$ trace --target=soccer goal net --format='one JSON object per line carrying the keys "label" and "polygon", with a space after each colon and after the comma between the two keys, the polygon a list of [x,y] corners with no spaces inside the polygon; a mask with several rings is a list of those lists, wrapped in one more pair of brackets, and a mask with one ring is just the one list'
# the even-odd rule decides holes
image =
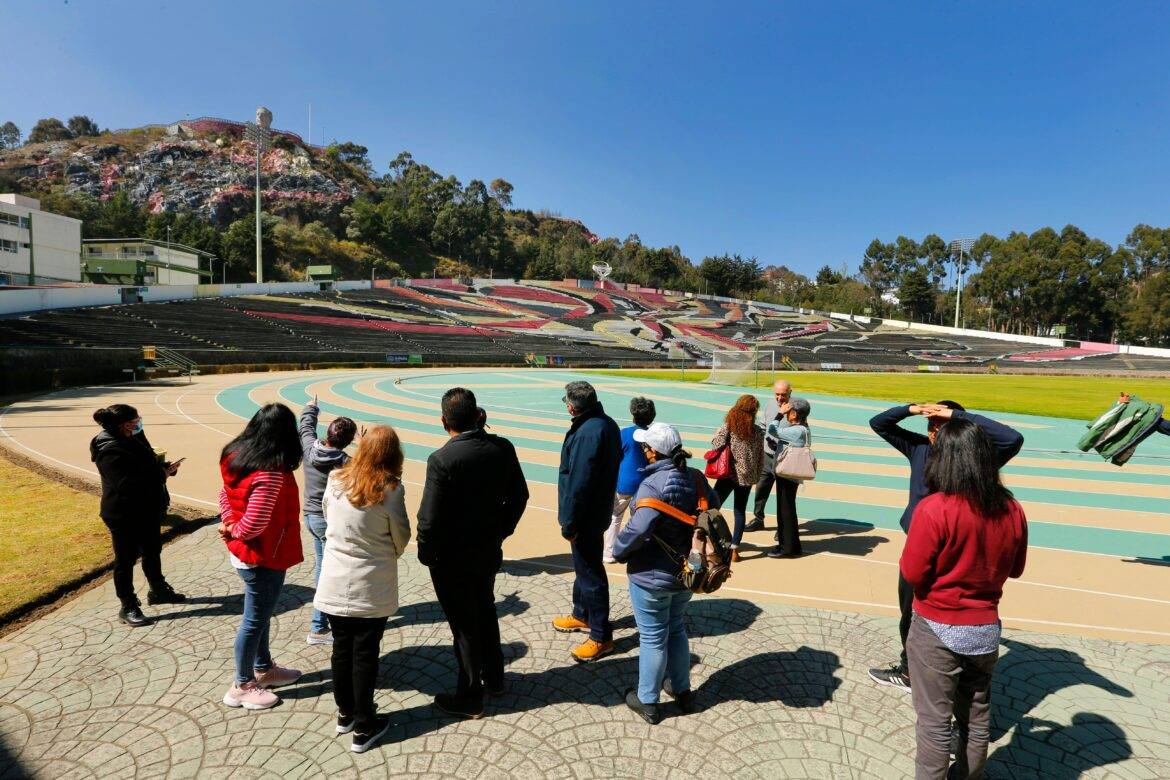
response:
{"label": "soccer goal net", "polygon": [[756,386],[774,381],[775,365],[775,353],[772,351],[717,349],[712,354],[710,373],[705,382],[717,384]]}

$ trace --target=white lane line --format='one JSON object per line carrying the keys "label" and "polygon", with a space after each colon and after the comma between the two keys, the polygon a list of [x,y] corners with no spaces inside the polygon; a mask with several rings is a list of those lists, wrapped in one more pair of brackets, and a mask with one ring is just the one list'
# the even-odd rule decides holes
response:
{"label": "white lane line", "polygon": [[[1100,596],[1141,601],[1165,605],[1170,605],[1170,600],[1159,599],[1128,594],[1101,591],[1070,586],[1066,586],[1021,579],[1007,581],[1011,585],[1024,585],[1054,589]],[[855,560],[869,564],[898,567],[899,563],[895,562],[864,558],[840,553],[827,552],[822,554],[832,557]],[[1117,556],[1105,556],[1113,559]],[[1097,553],[1082,553],[1086,554],[1099,554]]]}
{"label": "white lane line", "polygon": [[[733,592],[767,596],[775,596],[789,599],[875,608],[894,613],[897,609],[888,604],[863,601],[809,596],[804,595],[725,586],[719,590]],[[1015,622],[1084,629],[1165,637],[1170,637],[1170,632],[1163,632],[1140,629],[1023,618],[1004,615],[1001,620]],[[565,571],[572,571],[574,567],[552,563],[536,563],[521,559],[504,559],[511,562],[536,568],[552,568]],[[629,578],[624,573],[609,571],[609,575],[624,578]]]}

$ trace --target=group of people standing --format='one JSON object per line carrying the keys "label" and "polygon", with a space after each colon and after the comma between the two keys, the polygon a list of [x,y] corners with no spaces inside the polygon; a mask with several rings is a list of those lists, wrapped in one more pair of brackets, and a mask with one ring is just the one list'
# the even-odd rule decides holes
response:
{"label": "group of people standing", "polygon": [[[318,439],[318,406],[314,399],[297,418],[281,403],[264,405],[221,452],[220,533],[242,585],[244,606],[234,648],[235,676],[222,700],[229,706],[263,710],[280,702],[271,689],[294,683],[302,672],[276,664],[269,649],[269,631],[288,569],[302,561],[301,517],[314,543],[316,591],[307,643],[332,646],[331,666],[338,734],[353,733],[353,751],[369,750],[391,725],[373,704],[382,636],[398,605],[397,562],[412,537],[402,481],[404,450],[395,429],[383,424],[360,430],[350,418],[336,417]],[[692,543],[692,527],[677,520],[732,499],[735,549],[746,531],[760,530],[770,492],[776,490],[778,527],[770,558],[801,555],[795,501],[798,483],[773,472],[785,446],[808,447],[810,404],[777,381],[761,421],[755,396],[739,396],[712,439],[713,447],[730,447],[733,470],[712,485],[693,467],[676,427],[657,421],[654,401],[638,397],[630,402],[631,425],[622,430],[606,412],[589,382],[570,382],[562,400],[572,421],[562,443],[558,481],[558,522],[575,564],[571,612],[552,621],[555,631],[588,634],[570,653],[575,662],[590,663],[615,652],[606,563],[625,563],[640,647],[638,684],[625,694],[628,707],[652,725],[661,719],[660,696],[665,691],[685,713],[696,711],[684,614],[693,592],[678,577]],[[989,690],[1000,638],[998,604],[1006,578],[1021,576],[1026,555],[1027,527],[1023,511],[1000,480],[999,470],[1023,447],[1019,432],[950,401],[895,407],[874,417],[870,426],[910,462],[910,494],[900,523],[907,533],[898,586],[902,656],[891,668],[870,670],[874,681],[911,691],[918,718],[918,777],[979,776],[986,758],[989,729]],[[449,440],[429,456],[416,527],[417,549],[451,629],[458,672],[455,690],[435,697],[437,708],[465,719],[483,717],[485,697],[504,693],[504,666],[494,592],[504,542],[514,531],[529,501],[528,487],[512,443],[486,431],[486,416],[471,390],[456,387],[442,396],[440,422]],[[90,445],[103,480],[102,514],[115,544],[115,583],[122,620],[133,627],[147,623],[133,590],[132,567],[141,555],[151,604],[183,602],[161,575],[158,529],[167,506],[166,480],[180,468],[149,447],[137,410],[117,404],[93,414],[103,430]],[[900,422],[915,415],[927,419],[926,435],[902,428]],[[746,523],[747,499],[756,487],[755,517]],[[303,464],[305,489],[301,497],[295,473]]]}

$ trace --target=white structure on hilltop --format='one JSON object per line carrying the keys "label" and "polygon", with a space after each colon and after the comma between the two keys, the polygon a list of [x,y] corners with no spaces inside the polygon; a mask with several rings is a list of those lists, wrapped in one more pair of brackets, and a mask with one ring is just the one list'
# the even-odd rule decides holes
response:
{"label": "white structure on hilltop", "polygon": [[76,219],[40,210],[39,200],[16,194],[0,194],[0,284],[25,285],[31,283],[80,282],[81,221]]}

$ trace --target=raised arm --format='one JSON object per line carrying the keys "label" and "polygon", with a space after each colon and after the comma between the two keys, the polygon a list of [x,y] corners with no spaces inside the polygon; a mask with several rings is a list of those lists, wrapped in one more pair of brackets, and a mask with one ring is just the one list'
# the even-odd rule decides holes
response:
{"label": "raised arm", "polygon": [[306,405],[303,409],[300,415],[298,428],[303,451],[306,455],[311,450],[317,438],[317,425],[319,413],[319,408],[314,401]]}
{"label": "raised arm", "polygon": [[1023,446],[1024,438],[1018,431],[1004,424],[981,415],[963,411],[954,411],[951,416],[960,419],[965,418],[977,424],[992,441],[997,451],[1001,467],[1018,454]]}
{"label": "raised arm", "polygon": [[874,416],[870,421],[871,429],[888,443],[908,458],[914,447],[929,444],[929,439],[923,434],[909,431],[898,425],[902,420],[920,413],[919,407],[913,405],[904,405],[891,408]]}

